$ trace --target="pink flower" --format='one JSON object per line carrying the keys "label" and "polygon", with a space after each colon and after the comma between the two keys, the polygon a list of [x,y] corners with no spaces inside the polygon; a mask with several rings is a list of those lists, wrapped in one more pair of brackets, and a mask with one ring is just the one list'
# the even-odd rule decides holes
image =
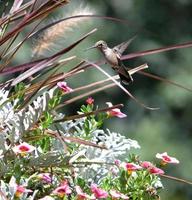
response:
{"label": "pink flower", "polygon": [[110,196],[111,195],[113,200],[118,199],[129,199],[129,197],[115,190],[111,190],[110,192]]}
{"label": "pink flower", "polygon": [[121,161],[117,159],[114,161],[116,166],[120,166],[121,162]]}
{"label": "pink flower", "polygon": [[142,167],[146,169],[151,168],[149,167],[154,167],[154,166],[151,162],[147,161],[143,161],[141,164],[141,168]]}
{"label": "pink flower", "polygon": [[136,171],[142,169],[142,167],[133,163],[125,163],[125,169],[129,171]]}
{"label": "pink flower", "polygon": [[119,171],[118,167],[114,166],[116,167],[111,167],[110,170],[111,174],[115,176],[117,176]]}
{"label": "pink flower", "polygon": [[66,195],[73,193],[72,192],[68,185],[67,181],[64,181],[61,186],[57,187],[52,193],[62,198]]}
{"label": "pink flower", "polygon": [[81,186],[75,186],[75,187],[77,194],[77,200],[84,200],[92,198],[86,193],[84,193],[80,187]]}
{"label": "pink flower", "polygon": [[164,174],[164,171],[161,169],[154,166],[151,162],[147,161],[143,161],[141,164],[141,166],[149,171],[149,173],[154,174],[160,174],[158,175]]}
{"label": "pink flower", "polygon": [[[110,117],[115,116],[119,118],[123,118],[127,117],[127,115],[121,112],[119,108],[115,108],[113,109],[112,109],[108,111],[107,112],[107,113]],[[106,104],[110,107],[112,107],[113,106],[111,102],[106,102]]]}
{"label": "pink flower", "polygon": [[130,175],[133,171],[136,171],[142,169],[142,167],[133,163],[124,163],[123,165],[125,166],[123,166],[125,170],[127,170]]}
{"label": "pink flower", "polygon": [[27,154],[28,153],[29,153],[33,152],[36,148],[34,146],[27,144],[29,143],[23,142],[25,143],[22,143],[19,145],[13,147],[12,150],[15,152],[13,153],[20,154],[23,156]]}
{"label": "pink flower", "polygon": [[24,186],[18,185],[17,184],[16,189],[15,195],[18,199],[19,198],[25,193],[29,193],[33,191],[32,190],[26,189]]}
{"label": "pink flower", "polygon": [[42,174],[38,174],[37,177],[44,182],[49,184],[50,183],[52,182],[52,179],[49,173],[40,173]]}
{"label": "pink flower", "polygon": [[92,97],[88,97],[90,98],[87,98],[86,102],[88,105],[92,105],[94,103],[94,99]]}
{"label": "pink flower", "polygon": [[164,174],[164,171],[161,169],[154,166],[153,166],[149,168],[148,169],[151,174],[160,174],[158,175]]}
{"label": "pink flower", "polygon": [[63,92],[68,93],[66,92],[71,92],[74,90],[68,86],[66,82],[58,82],[57,85]]}
{"label": "pink flower", "polygon": [[168,155],[167,152],[165,152],[161,154],[159,153],[156,154],[156,158],[161,159],[162,160],[162,164],[164,165],[168,163],[178,164],[179,162],[177,159]]}
{"label": "pink flower", "polygon": [[107,198],[108,197],[108,193],[104,190],[100,188],[98,188],[96,184],[91,184],[91,190],[96,198],[100,199],[101,198]]}

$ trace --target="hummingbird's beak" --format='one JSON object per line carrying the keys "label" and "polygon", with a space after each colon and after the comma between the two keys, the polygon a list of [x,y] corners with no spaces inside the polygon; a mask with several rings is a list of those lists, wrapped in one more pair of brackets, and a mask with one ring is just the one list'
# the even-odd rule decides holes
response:
{"label": "hummingbird's beak", "polygon": [[90,50],[91,49],[96,48],[95,44],[94,46],[92,46],[88,48],[87,47],[84,51]]}

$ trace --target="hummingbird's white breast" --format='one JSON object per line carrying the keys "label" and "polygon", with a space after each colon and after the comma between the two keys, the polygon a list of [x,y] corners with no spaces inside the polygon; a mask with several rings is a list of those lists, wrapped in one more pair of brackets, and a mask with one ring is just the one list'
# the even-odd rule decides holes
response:
{"label": "hummingbird's white breast", "polygon": [[108,48],[106,49],[104,49],[103,52],[105,56],[105,58],[109,64],[113,66],[113,67],[118,66],[118,57],[117,56],[112,49]]}

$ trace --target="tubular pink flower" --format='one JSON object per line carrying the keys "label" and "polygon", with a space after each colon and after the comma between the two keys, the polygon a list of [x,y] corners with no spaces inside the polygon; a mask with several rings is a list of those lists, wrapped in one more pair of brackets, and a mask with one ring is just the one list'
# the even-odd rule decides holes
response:
{"label": "tubular pink flower", "polygon": [[147,161],[143,161],[141,164],[141,167],[147,169],[151,167],[155,167],[154,166],[151,162]]}
{"label": "tubular pink flower", "polygon": [[118,167],[116,166],[113,167],[112,168],[111,166],[110,171],[113,176],[117,176],[119,171]]}
{"label": "tubular pink flower", "polygon": [[68,185],[67,181],[65,181],[62,185],[56,188],[52,193],[62,198],[66,195],[73,193],[72,192]]}
{"label": "tubular pink flower", "polygon": [[134,171],[142,169],[142,167],[133,163],[125,163],[125,168],[128,170]]}
{"label": "tubular pink flower", "polygon": [[81,186],[75,186],[75,187],[77,194],[77,200],[84,200],[92,198],[86,193],[84,193],[80,187]]}
{"label": "tubular pink flower", "polygon": [[38,174],[37,177],[45,183],[49,183],[48,184],[52,182],[52,179],[49,173],[40,173],[42,174]]}
{"label": "tubular pink flower", "polygon": [[23,186],[21,185],[17,185],[16,188],[15,197],[19,198],[25,193],[29,193],[33,191],[28,189],[27,189]]}
{"label": "tubular pink flower", "polygon": [[71,92],[74,90],[68,86],[66,82],[58,82],[57,85],[63,92],[68,93],[66,92]]}
{"label": "tubular pink flower", "polygon": [[159,153],[156,154],[156,158],[161,159],[162,160],[162,164],[172,163],[173,164],[178,164],[179,162],[179,160],[178,160],[174,157],[169,156],[167,153],[168,152],[165,152],[161,154]]}
{"label": "tubular pink flower", "polygon": [[107,198],[108,197],[108,193],[104,190],[100,188],[98,188],[96,184],[91,184],[91,190],[96,198],[100,199],[101,198]]}
{"label": "tubular pink flower", "polygon": [[26,155],[28,153],[29,153],[33,152],[36,148],[34,146],[27,144],[29,143],[23,142],[25,143],[22,143],[19,145],[13,147],[12,150],[13,150],[15,154],[19,154]]}
{"label": "tubular pink flower", "polygon": [[133,171],[141,170],[142,168],[142,167],[133,163],[122,163],[121,166],[126,170],[127,170],[129,175],[132,174]]}
{"label": "tubular pink flower", "polygon": [[159,174],[160,175],[165,173],[163,170],[154,166],[149,168],[148,169],[151,174],[157,174],[155,175]]}
{"label": "tubular pink flower", "polygon": [[114,161],[115,165],[119,167],[121,163],[121,161],[117,159]]}
{"label": "tubular pink flower", "polygon": [[90,98],[87,98],[86,102],[88,105],[92,105],[94,103],[94,99],[92,97],[88,97]]}
{"label": "tubular pink flower", "polygon": [[149,171],[149,173],[154,174],[160,174],[158,175],[164,174],[164,171],[161,169],[154,166],[151,162],[147,161],[143,161],[141,164],[141,166]]}
{"label": "tubular pink flower", "polygon": [[[113,109],[112,109],[108,111],[107,110],[107,114],[111,117],[114,116],[119,118],[123,118],[127,117],[127,115],[121,112],[119,108],[115,108]],[[110,107],[112,107],[113,106],[111,102],[106,102],[106,104]]]}

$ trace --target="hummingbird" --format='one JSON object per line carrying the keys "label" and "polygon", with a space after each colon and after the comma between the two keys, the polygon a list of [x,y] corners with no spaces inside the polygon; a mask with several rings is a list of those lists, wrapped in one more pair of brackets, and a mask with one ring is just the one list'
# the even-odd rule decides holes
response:
{"label": "hummingbird", "polygon": [[118,45],[112,48],[108,47],[107,43],[105,41],[101,40],[95,43],[95,45],[86,49],[87,50],[95,48],[99,49],[100,51],[104,56],[108,64],[110,64],[113,70],[115,70],[118,74],[120,78],[122,84],[127,85],[129,85],[129,83],[133,82],[133,79],[130,73],[127,71],[125,66],[121,60],[122,59],[120,59],[123,53],[131,42],[132,42],[135,37],[135,36],[129,40]]}

